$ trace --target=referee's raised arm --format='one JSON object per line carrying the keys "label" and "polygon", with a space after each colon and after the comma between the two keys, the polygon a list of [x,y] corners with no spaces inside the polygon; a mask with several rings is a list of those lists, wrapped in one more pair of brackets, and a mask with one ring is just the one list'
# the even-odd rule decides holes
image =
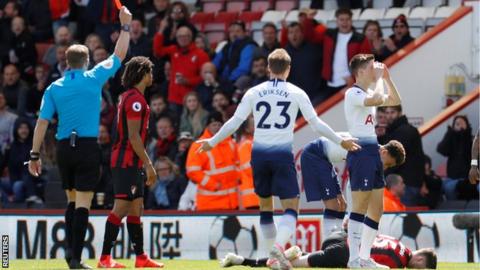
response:
{"label": "referee's raised arm", "polygon": [[130,26],[132,18],[132,14],[130,12],[126,7],[122,7],[120,11],[119,17],[121,25],[121,31],[114,50],[114,54],[122,61],[124,60],[128,51],[129,44],[130,40]]}

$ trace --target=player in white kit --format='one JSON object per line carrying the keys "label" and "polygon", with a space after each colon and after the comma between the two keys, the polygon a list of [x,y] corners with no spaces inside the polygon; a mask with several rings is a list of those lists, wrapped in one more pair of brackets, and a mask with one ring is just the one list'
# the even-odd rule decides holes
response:
{"label": "player in white kit", "polygon": [[[348,236],[350,255],[348,266],[352,268],[389,268],[378,264],[370,258],[370,251],[378,229],[378,225],[383,212],[383,189],[385,185],[382,162],[379,153],[379,147],[374,127],[376,106],[395,106],[401,103],[400,97],[387,69],[383,64],[374,61],[374,56],[370,54],[357,54],[350,60],[350,70],[356,81],[354,85],[346,91],[344,109],[349,133],[354,137],[358,138],[362,149],[355,152],[349,152],[347,156],[347,167],[349,172],[352,195],[352,209],[348,226]],[[384,81],[387,86],[387,94],[384,93]],[[374,91],[370,89],[371,85],[375,85]]]}
{"label": "player in white kit", "polygon": [[[207,140],[200,141],[202,145],[199,151],[207,151],[233,133],[253,111],[255,127],[251,163],[253,172],[255,191],[260,199],[260,225],[270,251],[269,264],[272,269],[291,269],[290,263],[283,254],[283,248],[295,231],[298,212],[299,191],[292,150],[295,117],[300,109],[304,117],[317,132],[348,150],[354,151],[359,148],[353,139],[343,139],[339,136],[326,124],[318,118],[306,93],[301,89],[290,83],[286,82],[290,69],[291,58],[284,49],[277,49],[268,56],[268,66],[271,80],[258,85],[248,90],[244,96],[233,117],[229,119],[215,136]],[[273,220],[273,196],[279,196],[284,212],[277,229]]]}

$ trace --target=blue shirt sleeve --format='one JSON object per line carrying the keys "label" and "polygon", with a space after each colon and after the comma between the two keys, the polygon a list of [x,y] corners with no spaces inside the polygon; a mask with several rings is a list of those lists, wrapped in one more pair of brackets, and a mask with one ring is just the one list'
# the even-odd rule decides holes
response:
{"label": "blue shirt sleeve", "polygon": [[253,45],[247,45],[242,51],[240,56],[240,60],[238,66],[233,70],[232,71],[229,77],[230,82],[231,81],[235,81],[240,77],[243,75],[247,75],[250,71],[253,58],[253,54],[256,47]]}
{"label": "blue shirt sleeve", "polygon": [[51,121],[56,111],[56,106],[53,99],[52,94],[52,85],[46,89],[46,90],[43,96],[40,109],[40,113],[39,118]]}
{"label": "blue shirt sleeve", "polygon": [[223,57],[223,55],[222,51],[219,51],[215,56],[213,60],[213,63],[216,67],[218,71],[220,69],[220,65]]}
{"label": "blue shirt sleeve", "polygon": [[103,86],[108,79],[113,76],[116,72],[121,66],[121,61],[119,57],[114,54],[113,53],[110,57],[94,66],[91,70],[87,71],[88,76],[93,78],[99,85]]}

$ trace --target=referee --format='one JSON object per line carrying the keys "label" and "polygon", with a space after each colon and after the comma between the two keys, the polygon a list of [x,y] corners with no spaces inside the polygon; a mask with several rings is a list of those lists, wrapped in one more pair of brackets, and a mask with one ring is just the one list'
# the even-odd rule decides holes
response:
{"label": "referee", "polygon": [[65,257],[70,269],[93,269],[80,261],[88,222],[88,217],[94,190],[99,179],[100,169],[100,149],[97,143],[100,119],[101,90],[105,82],[116,73],[127,53],[130,39],[130,24],[133,17],[126,7],[122,7],[119,13],[119,17],[121,24],[121,32],[115,47],[114,54],[87,72],[86,68],[89,63],[89,52],[87,47],[83,45],[71,45],[66,52],[67,62],[69,69],[64,76],[51,84],[44,93],[40,113],[34,132],[33,145],[30,155],[29,172],[37,177],[41,172],[40,150],[48,125],[56,112],[58,116],[57,145],[57,159],[63,187],[67,196],[68,204],[65,214],[67,248]]}

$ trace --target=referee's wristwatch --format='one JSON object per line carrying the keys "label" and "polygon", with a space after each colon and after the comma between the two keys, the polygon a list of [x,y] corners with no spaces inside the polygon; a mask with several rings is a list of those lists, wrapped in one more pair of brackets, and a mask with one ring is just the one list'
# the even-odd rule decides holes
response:
{"label": "referee's wristwatch", "polygon": [[40,158],[40,154],[41,153],[37,152],[30,151],[30,161],[38,161]]}
{"label": "referee's wristwatch", "polygon": [[121,30],[126,32],[130,32],[130,24],[125,24],[121,26]]}

